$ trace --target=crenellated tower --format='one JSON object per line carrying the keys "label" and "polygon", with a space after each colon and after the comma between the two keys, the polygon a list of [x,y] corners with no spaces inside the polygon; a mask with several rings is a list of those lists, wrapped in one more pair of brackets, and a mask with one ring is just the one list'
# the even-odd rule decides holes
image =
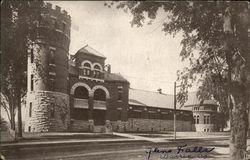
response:
{"label": "crenellated tower", "polygon": [[36,12],[40,12],[37,22],[36,33],[34,33],[36,37],[31,48],[30,49],[28,59],[27,78],[28,86],[27,91],[26,114],[25,131],[34,132],[62,131],[66,131],[68,129],[69,121],[69,106],[68,83],[68,60],[69,52],[71,19],[67,12],[58,6],[53,6],[49,3],[45,3],[42,7],[37,5],[35,2],[30,7]]}

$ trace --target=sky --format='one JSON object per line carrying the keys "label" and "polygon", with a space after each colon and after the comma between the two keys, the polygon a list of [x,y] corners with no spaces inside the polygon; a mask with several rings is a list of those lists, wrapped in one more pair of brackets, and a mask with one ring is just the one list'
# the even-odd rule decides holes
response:
{"label": "sky", "polygon": [[131,27],[130,21],[132,20],[132,15],[116,8],[109,8],[105,6],[103,1],[50,1],[51,4],[57,5],[66,10],[70,14],[72,22],[71,33],[71,41],[69,54],[75,54],[79,49],[87,44],[107,57],[105,64],[111,64],[111,71],[114,73],[119,73],[127,79],[130,83],[130,87],[133,88],[153,91],[157,91],[158,87],[162,89],[163,93],[173,94],[173,85],[177,77],[176,72],[184,67],[188,63],[182,63],[179,54],[181,49],[180,42],[182,38],[182,34],[177,34],[177,36],[167,35],[162,31],[162,24],[166,17],[166,13],[160,10],[155,21],[152,25],[145,25],[142,27]]}

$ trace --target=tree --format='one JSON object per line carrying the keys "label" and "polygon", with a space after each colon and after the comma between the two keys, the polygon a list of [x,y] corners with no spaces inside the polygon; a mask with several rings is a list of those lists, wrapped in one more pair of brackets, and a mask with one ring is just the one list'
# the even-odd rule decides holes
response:
{"label": "tree", "polygon": [[[182,84],[181,92],[183,96],[179,96],[179,102],[184,103],[187,98],[188,89],[192,84],[198,80],[202,81],[199,94],[200,97],[215,95],[214,98],[220,101],[228,112],[230,119],[231,130],[230,141],[230,156],[232,160],[243,160],[246,156],[246,142],[248,125],[247,112],[249,106],[250,70],[249,19],[249,2],[203,2],[199,1],[191,2],[184,1],[180,2],[149,2],[145,1],[141,2],[135,1],[131,2],[104,3],[109,7],[114,6],[122,10],[132,12],[133,18],[131,22],[132,26],[142,27],[147,21],[150,25],[156,17],[158,10],[161,9],[165,11],[167,20],[163,24],[163,30],[166,34],[170,34],[174,35],[179,32],[183,33],[183,39],[181,43],[183,48],[180,54],[183,60],[187,59],[190,60],[190,67],[184,68],[179,77]],[[212,86],[219,86],[219,89],[208,89]],[[221,93],[225,94],[220,99],[217,93]],[[217,72],[218,66],[220,70]]]}
{"label": "tree", "polygon": [[[15,129],[15,110],[18,109],[18,119],[19,137],[22,137],[22,126],[21,107],[22,97],[24,97],[26,93],[26,80],[27,62],[27,58],[29,54],[29,51],[32,47],[32,43],[36,37],[36,29],[37,23],[39,19],[40,14],[39,10],[34,11],[30,6],[35,3],[38,7],[43,5],[42,1],[3,1],[1,4],[1,40],[2,44],[1,57],[2,61],[1,66],[2,71],[1,100],[1,104],[8,102],[5,108],[8,106],[10,112],[9,117],[12,129]],[[2,97],[4,97],[6,101],[4,103]]]}

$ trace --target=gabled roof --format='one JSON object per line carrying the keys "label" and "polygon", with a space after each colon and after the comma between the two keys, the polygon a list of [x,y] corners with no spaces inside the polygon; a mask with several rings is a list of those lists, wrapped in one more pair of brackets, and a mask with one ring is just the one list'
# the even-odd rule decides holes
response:
{"label": "gabled roof", "polygon": [[[132,105],[145,106],[154,107],[165,108],[174,109],[174,96],[169,94],[165,94],[157,92],[148,91],[136,89],[129,88],[129,104]],[[190,110],[191,108],[187,107],[189,106],[200,105],[201,103],[196,95],[197,92],[190,92],[188,95],[188,99],[186,103],[185,103],[183,107],[177,102],[176,107],[176,109],[186,110]],[[204,100],[202,104],[217,105],[215,101],[213,100]]]}
{"label": "gabled roof", "polygon": [[92,55],[99,57],[107,59],[106,58],[103,54],[102,54],[94,49],[88,45],[85,45],[85,46],[78,50],[76,54],[80,53]]}
{"label": "gabled roof", "polygon": [[[173,95],[165,94],[157,92],[148,91],[136,89],[130,88],[129,91],[129,104],[132,105],[138,105],[142,106],[142,105],[146,106],[153,107],[165,108],[174,109],[174,97]],[[180,109],[180,105],[177,105],[177,109]],[[182,109],[184,109],[183,107]]]}

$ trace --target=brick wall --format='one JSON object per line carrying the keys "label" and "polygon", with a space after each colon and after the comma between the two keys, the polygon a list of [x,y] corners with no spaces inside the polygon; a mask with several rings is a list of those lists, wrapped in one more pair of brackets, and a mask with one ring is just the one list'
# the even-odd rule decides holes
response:
{"label": "brick wall", "polygon": [[[106,119],[112,121],[121,120],[125,121],[127,120],[128,96],[128,91],[129,85],[128,83],[118,82],[98,82],[90,80],[80,79],[79,79],[75,77],[70,77],[69,85],[71,91],[72,86],[77,83],[80,82],[87,84],[92,90],[95,86],[99,85],[104,86],[109,91],[110,97],[110,98],[107,103],[108,104],[107,109],[106,115]],[[122,101],[118,101],[118,86],[123,86]],[[74,106],[73,100],[74,98],[74,95],[70,95],[70,107],[72,111]],[[121,116],[119,118],[118,114],[120,112],[121,112]]]}
{"label": "brick wall", "polygon": [[[69,106],[69,96],[66,94],[61,93],[57,92],[41,91],[34,91],[36,92],[31,92],[27,97],[26,116],[25,131],[38,132],[62,131],[67,131],[70,122],[69,111],[70,113]],[[30,102],[32,105],[31,118],[30,116]]]}

